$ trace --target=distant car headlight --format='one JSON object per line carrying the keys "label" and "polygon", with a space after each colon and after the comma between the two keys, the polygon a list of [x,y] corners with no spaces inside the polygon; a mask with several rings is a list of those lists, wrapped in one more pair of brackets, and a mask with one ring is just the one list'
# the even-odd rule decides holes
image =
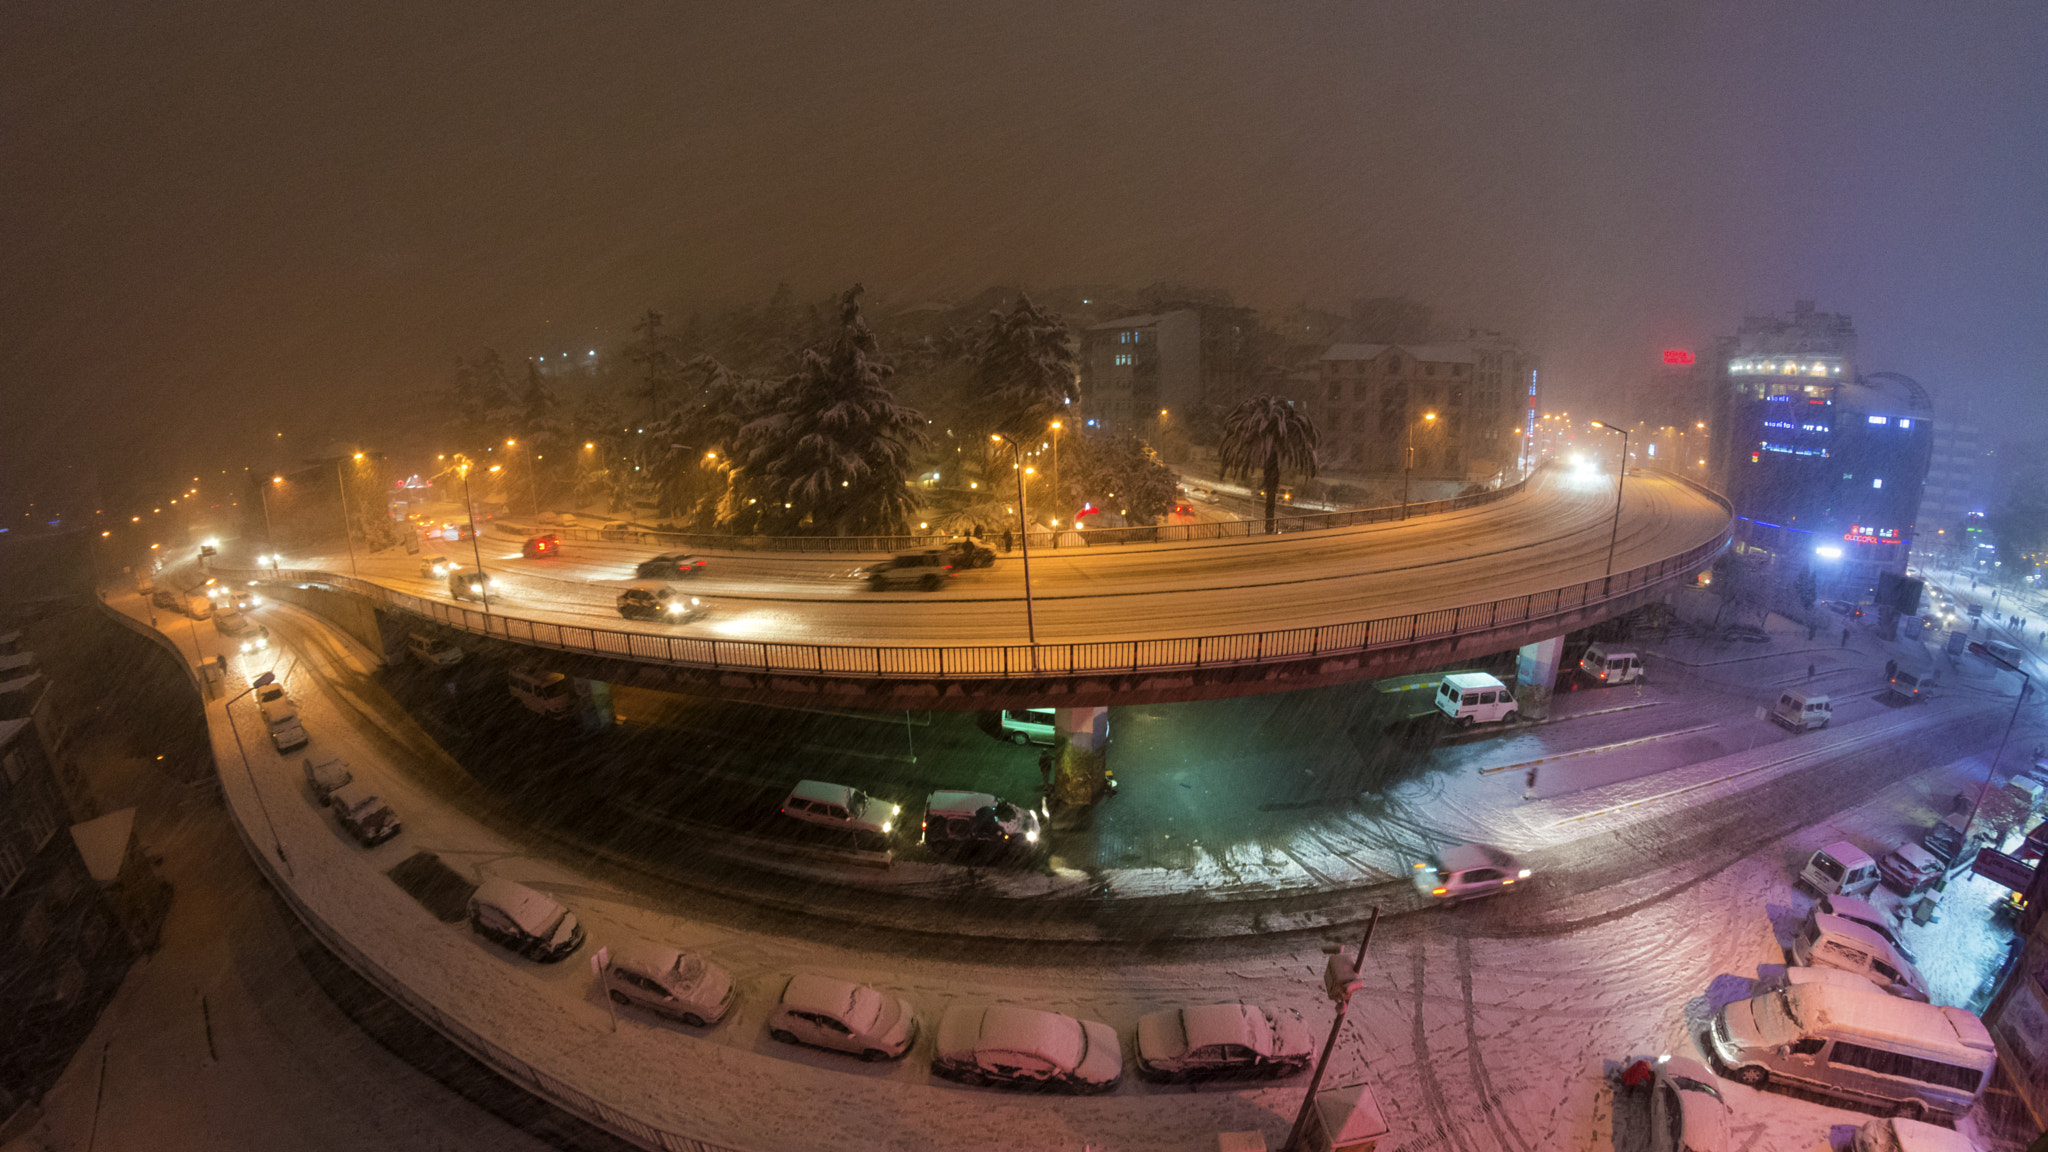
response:
{"label": "distant car headlight", "polygon": [[1040,837],[1036,830],[1025,832],[1026,841],[1030,843],[1036,843]]}
{"label": "distant car headlight", "polygon": [[886,821],[881,824],[881,830],[884,834],[890,832],[892,828],[892,822]]}
{"label": "distant car headlight", "polygon": [[1524,879],[1531,877],[1531,870],[1527,869],[1523,869],[1519,871],[1518,878]]}

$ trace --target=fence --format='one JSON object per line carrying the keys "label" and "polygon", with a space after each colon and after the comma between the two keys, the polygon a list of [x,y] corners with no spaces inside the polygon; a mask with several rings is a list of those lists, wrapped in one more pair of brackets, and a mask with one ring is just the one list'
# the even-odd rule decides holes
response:
{"label": "fence", "polygon": [[[532,526],[571,541],[622,541],[681,549],[804,553],[889,553],[933,546],[954,538],[958,533],[927,533],[914,535],[753,537],[648,529],[624,524],[599,528]],[[1072,545],[1077,538],[1083,546],[1142,543],[1174,543],[1265,535],[1265,520],[1261,517],[1246,520],[1135,527],[1029,532],[1029,547],[1051,549]],[[1528,481],[1527,476],[1511,485],[1450,499],[1340,512],[1276,516],[1275,533],[1291,533],[1365,525],[1484,506],[1521,491]]]}
{"label": "fence", "polygon": [[272,578],[336,587],[458,630],[542,648],[710,670],[867,679],[979,680],[1071,675],[1139,674],[1261,664],[1397,647],[1566,616],[1707,565],[1729,542],[1732,527],[1679,555],[1602,578],[1522,596],[1401,616],[1285,630],[1139,640],[968,646],[888,646],[787,643],[690,637],[658,632],[578,626],[504,615],[398,592],[360,579],[315,571],[283,570]]}

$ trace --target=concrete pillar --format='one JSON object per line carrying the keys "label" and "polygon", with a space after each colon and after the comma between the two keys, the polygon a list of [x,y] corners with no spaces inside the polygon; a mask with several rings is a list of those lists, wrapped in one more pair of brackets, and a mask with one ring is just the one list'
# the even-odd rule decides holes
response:
{"label": "concrete pillar", "polygon": [[1563,637],[1557,637],[1522,646],[1517,659],[1517,692],[1522,718],[1531,720],[1542,719],[1549,715],[1549,706],[1562,655]]}
{"label": "concrete pillar", "polygon": [[1056,738],[1054,752],[1056,759],[1052,800],[1059,807],[1079,807],[1094,803],[1107,794],[1106,751],[1109,734],[1108,707],[1055,708]]}
{"label": "concrete pillar", "polygon": [[575,714],[580,730],[587,732],[601,732],[611,729],[616,723],[608,684],[602,681],[571,678],[575,700]]}

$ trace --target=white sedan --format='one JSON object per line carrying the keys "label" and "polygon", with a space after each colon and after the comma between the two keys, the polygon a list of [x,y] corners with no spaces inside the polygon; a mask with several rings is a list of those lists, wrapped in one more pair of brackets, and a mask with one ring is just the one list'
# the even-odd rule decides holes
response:
{"label": "white sedan", "polygon": [[1303,1071],[1313,1059],[1314,1038],[1300,1014],[1291,1009],[1264,1009],[1241,1002],[1168,1009],[1141,1017],[1137,1028],[1138,1069],[1148,1080],[1175,1081],[1227,1077],[1283,1077]]}
{"label": "white sedan", "polygon": [[1112,1090],[1122,1081],[1122,1050],[1116,1032],[1106,1024],[1035,1009],[1001,1004],[956,1003],[948,1007],[939,1025],[931,1067],[936,1075],[961,1082],[1095,1094]]}

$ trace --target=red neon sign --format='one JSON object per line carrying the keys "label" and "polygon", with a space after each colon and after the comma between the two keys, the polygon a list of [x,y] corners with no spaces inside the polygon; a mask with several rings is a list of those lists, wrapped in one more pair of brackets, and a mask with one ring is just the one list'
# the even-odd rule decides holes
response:
{"label": "red neon sign", "polygon": [[1677,349],[1665,349],[1663,353],[1663,363],[1682,365],[1695,363],[1695,357],[1693,353],[1687,350]]}

